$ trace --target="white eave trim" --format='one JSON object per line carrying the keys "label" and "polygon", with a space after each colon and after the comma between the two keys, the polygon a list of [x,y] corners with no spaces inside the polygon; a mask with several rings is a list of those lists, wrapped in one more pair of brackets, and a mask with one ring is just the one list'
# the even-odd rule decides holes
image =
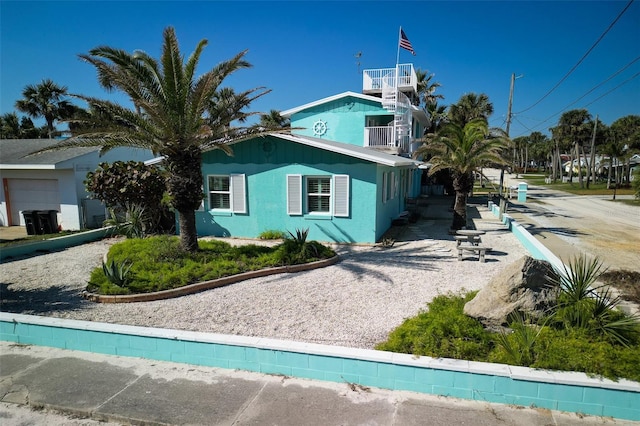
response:
{"label": "white eave trim", "polygon": [[378,97],[377,97],[349,91],[328,97],[287,110],[281,112],[282,117],[289,117],[295,113],[299,112],[303,110],[340,99],[346,97],[355,97],[364,100],[380,103],[382,103],[382,99]]}
{"label": "white eave trim", "polygon": [[52,164],[39,165],[33,164],[0,164],[0,170],[55,170],[57,169],[56,165]]}

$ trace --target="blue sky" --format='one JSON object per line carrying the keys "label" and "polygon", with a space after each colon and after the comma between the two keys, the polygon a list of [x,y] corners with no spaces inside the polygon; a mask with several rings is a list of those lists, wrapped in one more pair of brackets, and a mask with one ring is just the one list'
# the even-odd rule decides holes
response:
{"label": "blue sky", "polygon": [[[629,1],[436,1],[327,1],[251,2],[95,1],[0,1],[0,113],[12,112],[24,86],[49,78],[68,87],[69,92],[126,102],[122,96],[107,93],[98,85],[94,68],[80,61],[76,56],[102,44],[131,51],[139,49],[159,57],[163,28],[174,25],[184,54],[189,55],[199,40],[206,38],[210,42],[201,58],[200,73],[246,49],[253,68],[239,71],[225,82],[239,91],[263,85],[273,91],[253,104],[252,111],[284,110],[348,90],[360,92],[362,87],[361,69],[393,67],[396,61],[399,26],[403,27],[417,54],[401,50],[400,61],[435,73],[445,104],[455,103],[466,92],[486,93],[496,109],[490,120],[491,126],[505,127],[511,73],[524,76],[516,80],[513,107],[512,137],[529,134],[531,129],[546,133],[566,107],[627,65],[632,65],[567,109],[585,108],[608,124],[625,115],[640,113],[640,1],[636,0],[574,72],[560,86],[536,105],[532,106],[559,82],[593,45],[625,7]],[[356,53],[362,52],[358,67]]]}

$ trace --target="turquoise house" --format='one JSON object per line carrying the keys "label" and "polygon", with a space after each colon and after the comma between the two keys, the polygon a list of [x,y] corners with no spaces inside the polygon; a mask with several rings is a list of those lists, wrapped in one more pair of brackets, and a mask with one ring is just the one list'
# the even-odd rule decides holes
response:
{"label": "turquoise house", "polygon": [[[294,231],[309,228],[309,239],[345,243],[376,243],[407,207],[407,201],[420,195],[420,162],[410,159],[427,122],[426,112],[412,104],[417,95],[415,73],[411,64],[389,69],[363,71],[363,93],[345,92],[284,111],[282,115],[291,118],[292,134],[273,134],[232,144],[233,157],[217,149],[204,153],[202,166],[205,198],[201,209],[196,214],[197,231],[200,236],[256,237],[266,230]],[[396,78],[397,69],[404,78]]]}

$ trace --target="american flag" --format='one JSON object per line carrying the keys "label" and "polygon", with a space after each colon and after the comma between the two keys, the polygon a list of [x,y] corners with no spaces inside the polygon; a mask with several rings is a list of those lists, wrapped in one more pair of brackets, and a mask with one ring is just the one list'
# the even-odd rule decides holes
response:
{"label": "american flag", "polygon": [[412,47],[411,43],[402,29],[400,29],[400,33],[401,35],[399,45],[400,47],[405,49],[409,51],[415,56],[416,54]]}

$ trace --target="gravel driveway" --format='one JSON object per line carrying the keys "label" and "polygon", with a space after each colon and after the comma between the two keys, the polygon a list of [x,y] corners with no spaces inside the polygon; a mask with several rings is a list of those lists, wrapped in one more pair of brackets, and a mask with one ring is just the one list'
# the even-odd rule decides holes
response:
{"label": "gravel driveway", "polygon": [[[485,207],[470,208],[477,229],[486,230],[482,243],[493,248],[484,264],[470,258],[458,262],[454,241],[446,232],[450,221],[427,209],[426,217],[406,227],[392,249],[373,246],[336,246],[342,261],[332,266],[300,273],[276,275],[254,279],[192,295],[161,301],[126,304],[101,304],[85,301],[79,296],[86,285],[91,270],[100,265],[102,257],[116,240],[109,239],[56,252],[0,264],[0,277],[3,311],[92,321],[274,338],[371,349],[405,319],[418,313],[437,295],[481,288],[500,270],[527,253],[516,238],[501,225]],[[233,244],[242,244],[248,241],[231,239]]]}

